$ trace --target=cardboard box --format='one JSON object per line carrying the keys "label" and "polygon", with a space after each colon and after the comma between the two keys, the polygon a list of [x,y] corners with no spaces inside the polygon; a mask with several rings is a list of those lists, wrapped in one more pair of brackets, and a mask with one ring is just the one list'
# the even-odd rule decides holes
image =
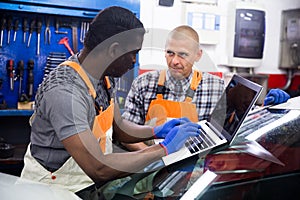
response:
{"label": "cardboard box", "polygon": [[32,102],[18,102],[18,104],[17,108],[20,110],[33,110],[34,106],[34,101],[30,101]]}

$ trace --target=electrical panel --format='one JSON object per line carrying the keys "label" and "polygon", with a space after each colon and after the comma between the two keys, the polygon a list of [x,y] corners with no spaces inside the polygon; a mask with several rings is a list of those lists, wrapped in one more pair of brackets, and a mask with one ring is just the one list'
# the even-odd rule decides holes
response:
{"label": "electrical panel", "polygon": [[265,28],[265,16],[263,11],[256,10],[242,9],[237,9],[236,12],[235,38],[234,41],[234,52],[233,56],[240,58],[247,58],[262,59],[263,55],[264,42]]}
{"label": "electrical panel", "polygon": [[263,54],[265,38],[265,12],[262,5],[255,3],[235,2],[229,5],[227,40],[228,58],[228,65],[235,67],[244,67],[248,68],[260,66],[263,58]]}
{"label": "electrical panel", "polygon": [[300,9],[295,9],[293,10],[287,10],[282,12],[281,32],[280,45],[280,68],[285,68],[300,69]]}

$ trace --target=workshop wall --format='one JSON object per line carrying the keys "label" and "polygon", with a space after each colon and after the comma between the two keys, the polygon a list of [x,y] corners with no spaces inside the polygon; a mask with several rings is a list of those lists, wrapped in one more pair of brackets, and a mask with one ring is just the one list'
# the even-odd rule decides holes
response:
{"label": "workshop wall", "polygon": [[[2,94],[2,99],[6,101],[7,108],[17,108],[17,102],[31,101],[34,99],[35,91],[45,75],[54,67],[73,53],[77,53],[78,49],[82,48],[83,36],[91,19],[84,19],[73,17],[69,17],[57,15],[46,15],[38,13],[16,13],[13,11],[4,11],[1,17],[1,25],[5,27],[2,31],[4,36],[1,39],[2,43],[0,59],[2,86],[1,92]],[[9,30],[9,18],[11,18],[13,28]],[[66,48],[66,44],[70,46],[70,51]],[[2,22],[6,20],[5,24]]]}
{"label": "workshop wall", "polygon": [[[155,65],[161,65],[165,63],[162,49],[165,41],[164,34],[160,34],[163,33],[168,32],[177,26],[183,24],[184,13],[183,11],[184,5],[189,1],[175,0],[172,7],[159,6],[158,1],[139,0],[141,1],[141,19],[146,28],[159,30],[160,31],[154,41],[151,40],[156,48],[152,51],[149,51],[149,47],[144,56],[139,58],[142,66]],[[283,70],[279,69],[280,47],[280,37],[281,25],[282,11],[291,9],[300,8],[300,0],[284,0],[286,1],[276,0],[269,1],[261,0],[253,0],[251,1],[263,4],[266,11],[266,38],[264,51],[264,55],[261,66],[255,69],[257,73],[272,74],[282,74],[287,73]],[[217,64],[219,71],[225,71],[227,70],[220,67],[220,66],[226,63],[227,59],[228,48],[226,43],[227,39],[227,21],[228,13],[227,13],[230,3],[234,1],[243,1],[241,0],[219,0],[217,8],[219,10],[218,14],[221,16],[220,25],[219,43],[215,45],[209,45],[201,44],[201,46],[216,66]],[[203,66],[205,70],[209,67]],[[160,39],[160,43],[156,42]],[[161,46],[156,45],[161,43]]]}
{"label": "workshop wall", "polygon": [[[0,17],[1,32],[0,55],[0,109],[4,110],[7,109],[30,108],[30,104],[26,106],[23,102],[32,102],[36,91],[44,76],[49,73],[51,69],[74,53],[78,52],[82,47],[85,33],[88,29],[89,23],[98,11],[106,7],[115,5],[124,7],[130,9],[139,17],[139,1],[134,1],[128,2],[120,0],[108,1],[69,0],[65,1],[50,0],[46,1],[34,0],[21,0],[17,1],[13,0],[8,2],[0,2],[0,8],[1,12]],[[121,95],[125,96],[127,90],[130,86],[131,80],[137,72],[133,71],[124,78],[124,80],[120,81],[123,85],[118,84]]]}
{"label": "workshop wall", "polygon": [[[69,57],[71,54],[80,51],[83,45],[84,36],[92,19],[100,10],[110,6],[121,6],[130,10],[139,18],[140,4],[139,0],[132,1],[116,0],[107,1],[71,0],[60,1],[54,0],[11,0],[9,1],[0,1],[0,25],[1,30],[0,51],[0,143],[7,143],[12,145],[13,154],[8,157],[2,157],[3,149],[0,149],[0,172],[16,175],[20,175],[23,164],[23,159],[30,137],[30,130],[29,119],[33,112],[32,105],[37,88],[45,76],[58,64]],[[132,70],[117,81],[117,94],[123,103],[129,89],[134,76],[137,74],[137,70]],[[71,51],[66,48],[65,42],[69,44]]]}

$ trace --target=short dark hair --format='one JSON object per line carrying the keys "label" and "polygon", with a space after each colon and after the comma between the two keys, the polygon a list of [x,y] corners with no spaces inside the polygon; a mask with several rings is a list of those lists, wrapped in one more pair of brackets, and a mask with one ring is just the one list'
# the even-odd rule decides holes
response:
{"label": "short dark hair", "polygon": [[84,45],[89,51],[93,50],[96,46],[104,41],[109,38],[119,33],[133,29],[139,29],[140,34],[143,36],[145,32],[144,26],[140,20],[136,17],[134,13],[127,9],[120,7],[116,6],[112,6],[104,9],[100,11],[90,24],[88,32],[86,34],[84,41]]}

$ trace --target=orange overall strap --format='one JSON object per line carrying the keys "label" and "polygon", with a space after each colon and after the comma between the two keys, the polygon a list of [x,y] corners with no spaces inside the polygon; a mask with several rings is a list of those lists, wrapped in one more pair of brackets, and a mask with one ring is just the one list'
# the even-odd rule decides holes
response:
{"label": "orange overall strap", "polygon": [[199,84],[202,79],[202,72],[201,72],[194,70],[194,71],[190,87],[187,92],[185,101],[187,102],[191,102],[194,95],[194,93]]}
{"label": "orange overall strap", "polygon": [[157,99],[163,99],[163,92],[162,94],[163,90],[166,76],[166,70],[162,70],[161,72],[160,70],[160,74],[158,82],[158,86]]}
{"label": "orange overall strap", "polygon": [[[108,76],[105,76],[105,82],[108,90],[112,89],[111,88],[111,84]],[[113,98],[111,98],[110,103],[111,105],[113,102]]]}
{"label": "orange overall strap", "polygon": [[109,80],[109,77],[107,76],[105,76],[105,80],[107,88],[108,89],[112,88],[111,87],[111,84]]}
{"label": "orange overall strap", "polygon": [[78,63],[71,61],[65,61],[59,65],[66,65],[72,67],[80,76],[86,84],[89,89],[89,93],[93,96],[94,100],[96,97],[96,92],[90,80],[85,72]]}

